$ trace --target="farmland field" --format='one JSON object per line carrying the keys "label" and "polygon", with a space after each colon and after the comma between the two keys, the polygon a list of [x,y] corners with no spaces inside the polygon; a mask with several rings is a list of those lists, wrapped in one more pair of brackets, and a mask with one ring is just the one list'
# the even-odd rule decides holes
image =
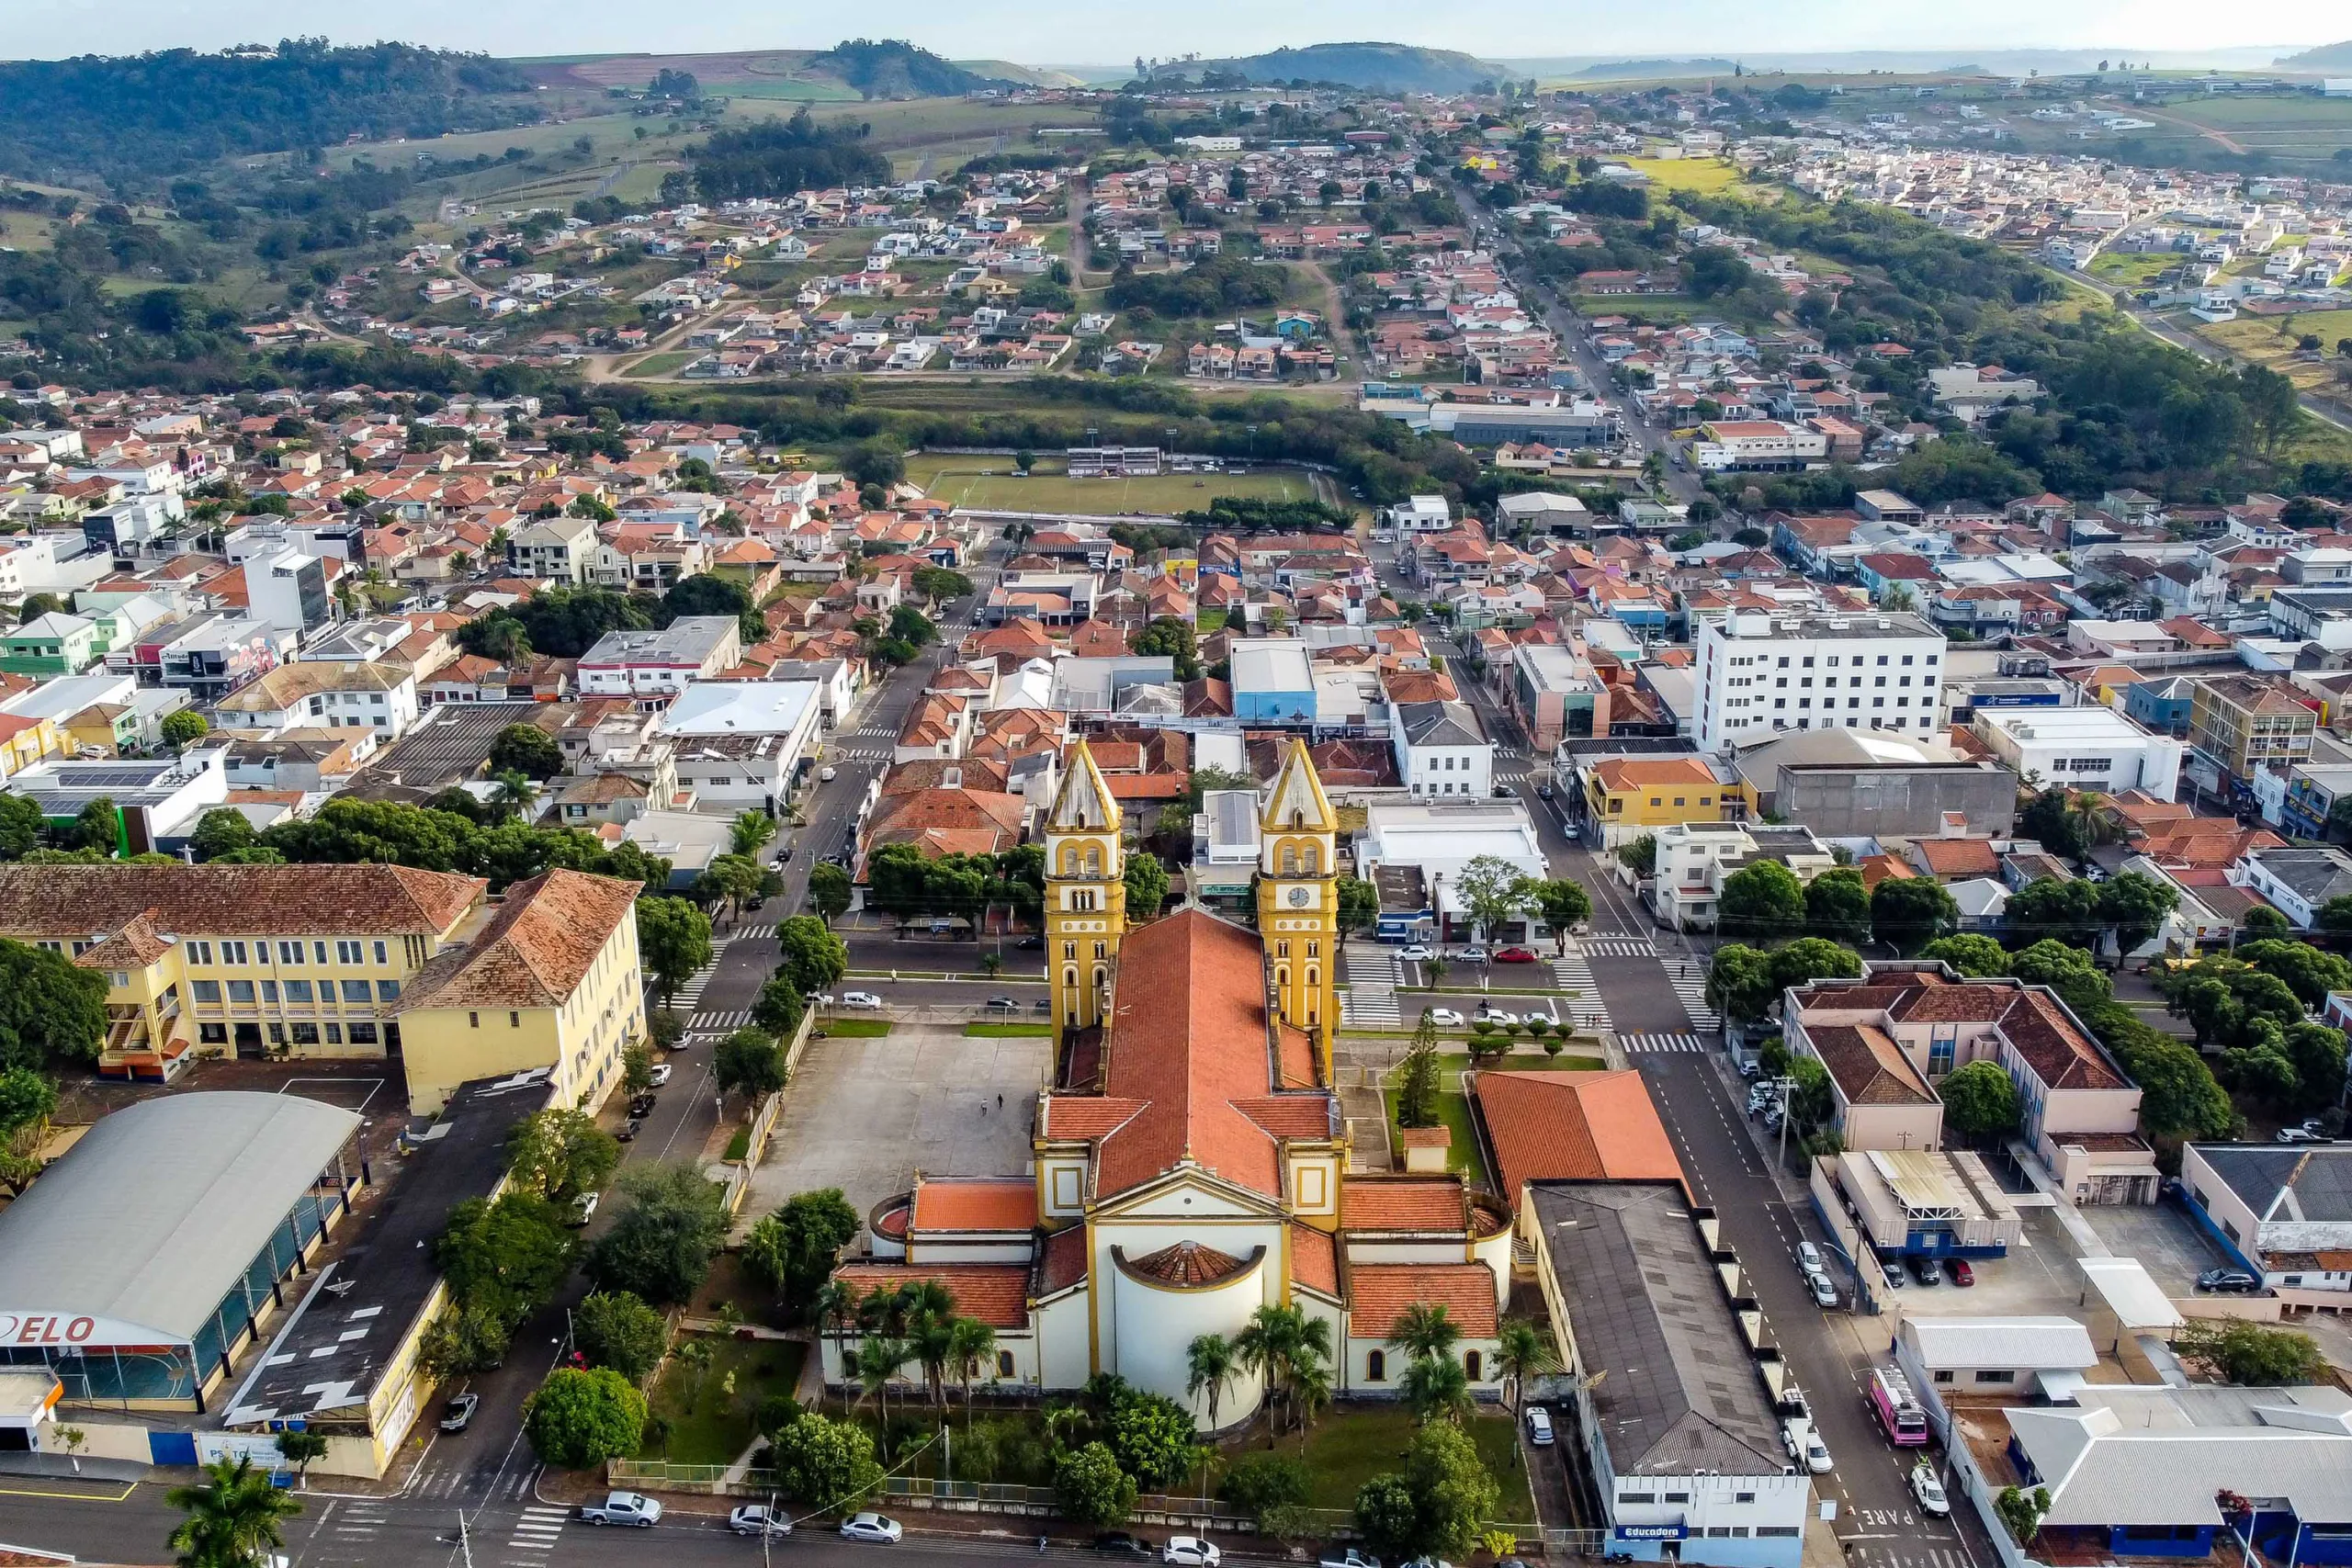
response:
{"label": "farmland field", "polygon": [[2092,260],[2088,271],[2091,276],[2104,282],[2134,288],[2142,286],[2182,263],[2187,258],[2174,252],[2133,253],[2109,251],[2102,253]]}
{"label": "farmland field", "polygon": [[[2241,357],[2288,376],[2299,389],[2309,390],[2336,386],[2334,347],[2338,337],[2352,336],[2352,310],[2307,312],[2290,317],[2243,317],[2217,323],[2204,323],[2184,317],[2181,323]],[[2298,355],[2297,341],[2304,333],[2320,335],[2324,357],[2316,360]]]}
{"label": "farmland field", "polygon": [[1011,457],[957,454],[914,454],[907,459],[907,479],[935,499],[975,509],[1093,514],[1166,513],[1204,507],[1214,497],[1224,495],[1305,501],[1316,498],[1310,475],[1296,469],[1260,468],[1245,474],[1167,474],[1146,478],[1071,479],[1060,460],[1040,460],[1028,479],[1015,476]]}

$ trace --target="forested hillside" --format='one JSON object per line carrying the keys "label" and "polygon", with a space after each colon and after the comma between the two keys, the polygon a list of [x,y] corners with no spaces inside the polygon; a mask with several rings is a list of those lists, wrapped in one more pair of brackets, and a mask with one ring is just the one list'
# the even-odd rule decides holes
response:
{"label": "forested hillside", "polygon": [[0,62],[0,174],[66,183],[92,175],[115,179],[176,174],[225,155],[323,148],[354,136],[424,138],[454,131],[497,129],[539,118],[528,82],[515,68],[490,58],[390,43],[340,49],[317,39],[283,42],[269,55],[176,51],[131,56]]}
{"label": "forested hillside", "polygon": [[892,174],[888,157],[863,145],[863,133],[854,127],[817,123],[804,107],[786,122],[764,121],[713,135],[706,144],[692,150],[693,175],[672,175],[663,183],[663,199],[684,200],[690,192],[707,202],[786,196],[806,189],[887,182]]}

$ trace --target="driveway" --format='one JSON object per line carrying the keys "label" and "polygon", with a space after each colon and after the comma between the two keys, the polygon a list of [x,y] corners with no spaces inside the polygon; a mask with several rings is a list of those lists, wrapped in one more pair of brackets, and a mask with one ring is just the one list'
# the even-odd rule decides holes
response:
{"label": "driveway", "polygon": [[2156,1284],[2170,1295],[2182,1298],[2193,1293],[2195,1278],[2202,1270],[2228,1263],[2220,1247],[2171,1200],[2153,1205],[2085,1206],[2078,1211],[2115,1255],[2137,1258]]}
{"label": "driveway", "polygon": [[1024,1176],[1031,1163],[1035,1100],[1051,1071],[1051,1042],[1042,1037],[968,1038],[957,1027],[899,1023],[887,1037],[813,1040],[802,1056],[778,1127],[738,1221],[740,1229],[809,1188],[840,1187],[862,1217],[876,1201],[910,1189],[915,1175]]}

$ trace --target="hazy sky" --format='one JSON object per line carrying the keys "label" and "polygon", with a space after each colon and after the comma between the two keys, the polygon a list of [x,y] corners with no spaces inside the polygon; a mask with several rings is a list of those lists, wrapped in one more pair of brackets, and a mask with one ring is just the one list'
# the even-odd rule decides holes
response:
{"label": "hazy sky", "polygon": [[2079,47],[2130,51],[2257,46],[2301,47],[2352,37],[2352,10],[2340,0],[2277,0],[2253,15],[2222,13],[2189,0],[1509,0],[1468,7],[1412,0],[1189,0],[1185,5],[1104,5],[1102,0],[916,1],[854,7],[712,0],[653,6],[638,0],[402,0],[379,7],[322,0],[6,0],[0,53],[37,57],[271,41],[290,34],[322,34],[341,43],[390,38],[508,55],[635,51],[683,52],[829,46],[845,36],[902,37],[952,56],[1008,58],[1020,62],[1114,62],[1144,55],[1229,54],[1320,41],[1382,39],[1454,49],[1488,57],[1609,54],[1720,54],[1782,50],[1951,49],[1957,57],[1989,48]]}

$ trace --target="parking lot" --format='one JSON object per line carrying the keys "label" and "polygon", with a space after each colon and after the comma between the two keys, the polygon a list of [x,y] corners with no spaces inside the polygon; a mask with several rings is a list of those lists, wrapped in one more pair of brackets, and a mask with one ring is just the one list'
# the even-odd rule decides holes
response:
{"label": "parking lot", "polygon": [[899,1021],[886,1037],[812,1040],[801,1057],[765,1162],[757,1172],[739,1221],[740,1229],[805,1189],[839,1186],[862,1217],[876,1201],[910,1188],[916,1170],[930,1175],[1022,1175],[1028,1170],[1035,1095],[1050,1079],[1051,1042],[1041,1037],[977,1038],[963,1035],[960,1025]]}
{"label": "parking lot", "polygon": [[2149,1206],[2088,1207],[2080,1212],[2114,1255],[2137,1258],[2156,1284],[2170,1296],[2182,1297],[2193,1293],[2196,1276],[2204,1269],[2231,1263],[2220,1247],[2174,1200]]}

